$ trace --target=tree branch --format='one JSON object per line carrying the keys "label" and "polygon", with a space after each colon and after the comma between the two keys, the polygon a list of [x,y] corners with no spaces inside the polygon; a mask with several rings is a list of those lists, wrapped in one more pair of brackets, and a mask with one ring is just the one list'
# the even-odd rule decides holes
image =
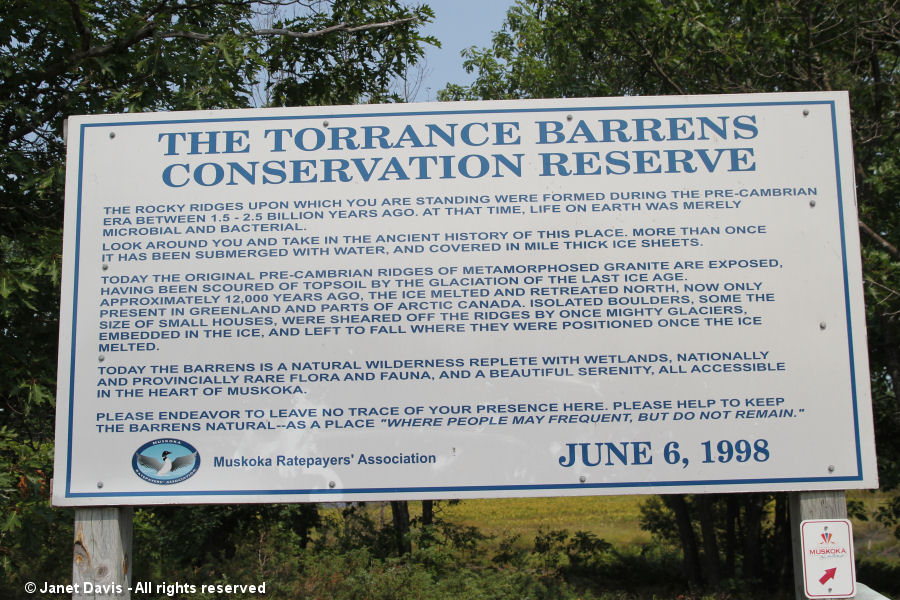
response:
{"label": "tree branch", "polygon": [[895,260],[900,261],[900,251],[893,245],[873,230],[863,221],[859,219],[859,228],[871,238]]}
{"label": "tree branch", "polygon": [[647,49],[647,55],[650,59],[653,67],[680,95],[687,95],[683,88],[672,79],[662,68],[652,53]]}
{"label": "tree branch", "polygon": [[79,5],[73,0],[67,0],[71,8],[73,21],[81,39],[81,47],[82,51],[87,50],[90,46],[91,37],[90,33],[87,29],[81,15],[81,11]]}
{"label": "tree branch", "polygon": [[[65,59],[50,65],[42,72],[34,74],[30,79],[34,81],[44,81],[64,72],[74,64],[86,59],[100,57],[123,51],[145,39],[153,36],[163,38],[184,38],[205,41],[213,39],[212,35],[187,31],[157,32],[157,24],[152,22],[147,23],[126,37],[102,46],[90,47],[74,53]],[[305,32],[298,32],[286,29],[260,29],[250,32],[249,36],[279,35],[299,39],[306,39],[318,37],[337,31],[353,33],[375,29],[385,28],[416,21],[418,17],[409,17],[389,21],[353,26],[343,23],[317,30]]]}
{"label": "tree branch", "polygon": [[417,17],[408,17],[406,18],[378,23],[368,24],[349,28],[345,31],[349,33],[354,33],[379,28],[391,27],[393,26],[418,21]]}
{"label": "tree branch", "polygon": [[[345,23],[340,23],[324,28],[312,31],[299,32],[288,29],[276,28],[269,28],[255,29],[245,36],[282,36],[297,39],[307,39],[319,37],[332,33],[340,31],[348,33],[354,33],[376,29],[386,28],[416,21],[418,17],[410,17],[401,19],[355,26],[351,26]],[[183,38],[204,41],[211,41],[215,36],[189,31],[172,31],[155,34],[158,38]]]}
{"label": "tree branch", "polygon": [[85,59],[105,56],[122,51],[153,35],[157,25],[153,23],[148,23],[133,32],[128,36],[106,45],[88,48],[74,53],[67,58],[50,65],[44,71],[37,73],[30,78],[33,81],[43,81],[63,73],[71,66]]}
{"label": "tree branch", "polygon": [[[89,47],[90,34],[85,27],[75,3],[71,3],[76,26],[81,33],[82,49],[73,53],[64,59],[51,64],[42,71],[31,74],[25,81],[34,86],[66,72],[74,65],[86,59],[97,58],[121,52],[151,37],[166,39],[181,38],[205,42],[214,39],[213,35],[189,31],[176,31],[160,32],[156,23],[148,21],[142,26],[125,37],[101,46]],[[352,26],[342,22],[328,27],[312,31],[299,32],[286,29],[257,29],[245,34],[246,37],[261,36],[284,36],[296,39],[308,39],[320,37],[335,32],[356,33],[370,30],[387,28],[417,21],[418,17],[414,16],[395,20]],[[34,130],[34,125],[18,128],[18,131],[0,134],[0,142],[8,144],[29,134]],[[159,10],[166,2],[161,2],[154,11]]]}
{"label": "tree branch", "polygon": [[631,39],[639,44],[645,55],[650,59],[651,65],[656,72],[680,95],[687,95],[683,88],[670,77],[658,62],[654,54],[646,44],[643,39],[638,39],[635,35],[630,35]]}

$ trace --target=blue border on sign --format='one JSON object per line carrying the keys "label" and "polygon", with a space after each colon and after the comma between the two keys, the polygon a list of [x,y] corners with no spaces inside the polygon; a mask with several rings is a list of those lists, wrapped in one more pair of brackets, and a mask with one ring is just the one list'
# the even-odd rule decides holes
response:
{"label": "blue border on sign", "polygon": [[[65,498],[157,497],[180,496],[208,497],[217,496],[277,496],[407,493],[428,493],[544,490],[650,488],[705,486],[863,481],[856,373],[850,305],[850,290],[847,264],[844,209],[835,102],[831,100],[802,101],[736,102],[637,105],[633,106],[593,106],[544,108],[448,110],[321,114],[309,115],[276,115],[244,118],[232,117],[185,119],[138,120],[130,122],[110,122],[82,123],[79,132],[79,151],[72,316],[72,336],[69,381],[67,449]],[[839,218],[847,335],[849,355],[854,435],[855,434],[857,474],[853,476],[800,477],[603,483],[551,484],[361,488],[226,490],[203,490],[82,493],[71,492],[71,469],[73,437],[74,391],[76,364],[76,349],[83,186],[83,176],[85,133],[88,128],[200,123],[218,123],[260,121],[296,121],[300,120],[437,115],[456,115],[603,111],[616,110],[759,107],[824,105],[830,107]]]}

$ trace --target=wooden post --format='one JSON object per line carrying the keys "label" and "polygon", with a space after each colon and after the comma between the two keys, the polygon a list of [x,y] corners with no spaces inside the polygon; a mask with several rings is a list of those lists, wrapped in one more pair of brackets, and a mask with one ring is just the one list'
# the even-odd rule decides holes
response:
{"label": "wooden post", "polygon": [[99,507],[77,508],[75,512],[75,531],[73,559],[73,582],[77,587],[72,596],[73,600],[129,600],[132,572],[132,541],[133,507]]}
{"label": "wooden post", "polygon": [[797,600],[807,600],[804,590],[802,544],[800,536],[800,525],[803,520],[816,519],[847,519],[846,494],[844,490],[838,491],[815,491],[790,493],[791,532],[795,589],[795,596]]}

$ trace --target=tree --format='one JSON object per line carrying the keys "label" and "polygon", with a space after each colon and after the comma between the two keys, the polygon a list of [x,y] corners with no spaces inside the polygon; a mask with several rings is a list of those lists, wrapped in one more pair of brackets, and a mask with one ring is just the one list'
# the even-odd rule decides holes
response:
{"label": "tree", "polygon": [[[495,34],[491,48],[465,50],[465,67],[478,76],[470,86],[449,85],[438,96],[443,100],[837,90],[850,91],[864,269],[872,385],[881,481],[886,488],[900,484],[900,443],[895,433],[900,423],[900,262],[900,155],[900,119],[900,5],[886,0],[584,0],[520,0],[509,10],[503,29]],[[681,534],[689,573],[696,573],[700,547],[708,553],[715,551],[712,522],[700,522],[701,544],[692,538],[694,527],[682,521]],[[670,497],[666,502],[673,515],[688,518],[689,508],[703,503]],[[900,519],[899,501],[883,518]]]}
{"label": "tree", "polygon": [[[67,116],[76,114],[246,107],[252,105],[254,86],[262,85],[274,105],[303,105],[394,100],[389,83],[424,56],[424,45],[437,42],[420,31],[434,15],[426,5],[406,6],[398,0],[111,0],[10,0],[4,4],[0,25],[0,332],[0,513],[0,565],[13,593],[22,593],[15,581],[37,567],[25,546],[47,542],[49,528],[65,527],[72,516],[61,519],[46,506],[52,468],[52,453],[65,147],[62,127]],[[259,12],[273,17],[260,28]]]}
{"label": "tree", "polygon": [[[690,587],[718,586],[727,580],[739,579],[752,582],[756,589],[785,589],[790,587],[792,574],[789,514],[786,494],[717,494],[695,495],[672,494],[649,499],[642,505],[641,527],[664,539],[677,539],[681,541],[683,571]],[[767,510],[771,510],[773,518],[771,526],[763,526],[762,520]]]}

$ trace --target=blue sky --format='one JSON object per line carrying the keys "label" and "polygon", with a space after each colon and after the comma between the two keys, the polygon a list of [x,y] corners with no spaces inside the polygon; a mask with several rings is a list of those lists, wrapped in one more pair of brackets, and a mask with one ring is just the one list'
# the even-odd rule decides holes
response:
{"label": "blue sky", "polygon": [[470,83],[474,77],[464,72],[460,50],[472,46],[483,47],[491,45],[492,32],[500,30],[508,8],[515,0],[421,0],[431,6],[435,13],[435,20],[424,30],[429,34],[433,35],[441,41],[442,48],[430,48],[426,55],[427,65],[424,81],[416,97],[416,101],[430,101],[435,99],[436,93],[448,83]]}

